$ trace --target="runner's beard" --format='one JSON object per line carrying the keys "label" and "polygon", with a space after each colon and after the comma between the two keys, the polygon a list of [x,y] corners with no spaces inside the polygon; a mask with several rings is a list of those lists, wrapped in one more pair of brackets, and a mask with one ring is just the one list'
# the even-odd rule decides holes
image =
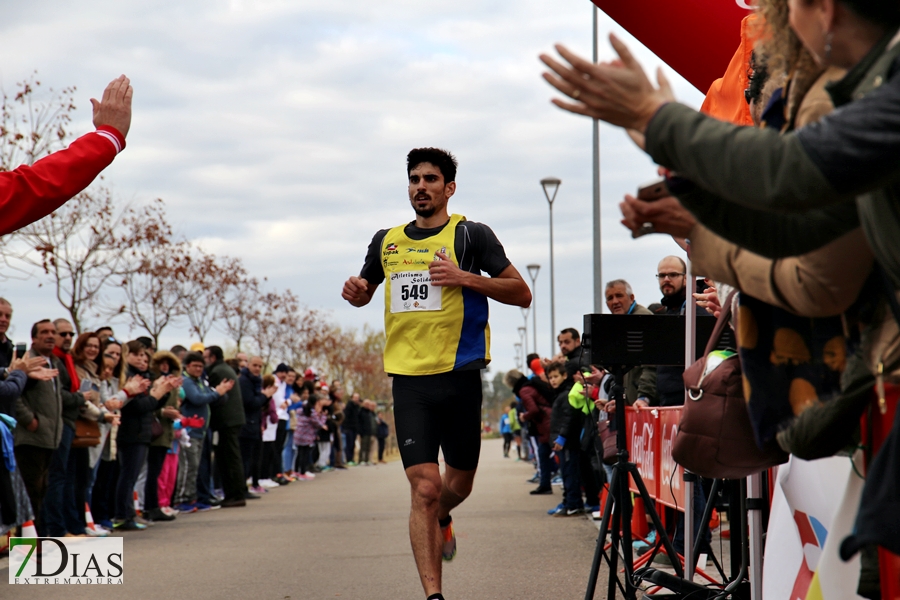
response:
{"label": "runner's beard", "polygon": [[434,206],[423,207],[419,207],[414,205],[414,210],[418,216],[421,216],[427,218],[431,217],[435,212]]}

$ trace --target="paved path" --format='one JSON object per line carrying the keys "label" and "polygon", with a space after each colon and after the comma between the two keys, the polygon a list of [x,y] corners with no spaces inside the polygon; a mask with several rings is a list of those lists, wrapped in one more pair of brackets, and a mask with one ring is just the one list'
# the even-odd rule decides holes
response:
{"label": "paved path", "polygon": [[[0,599],[176,598],[180,600],[220,599],[281,600],[340,598],[367,600],[423,599],[408,540],[408,487],[400,462],[385,465],[353,468],[345,472],[329,472],[310,482],[297,482],[275,490],[244,508],[219,510],[180,516],[176,521],[154,525],[145,531],[125,533],[125,589],[65,586],[49,590],[7,585],[8,569],[0,563]],[[458,558],[444,567],[444,592],[449,600],[566,599],[583,597],[596,535],[596,527],[584,518],[553,518],[545,510],[561,500],[557,487],[554,496],[529,496],[531,465],[501,457],[501,440],[485,440],[473,494],[454,514],[459,546]]]}

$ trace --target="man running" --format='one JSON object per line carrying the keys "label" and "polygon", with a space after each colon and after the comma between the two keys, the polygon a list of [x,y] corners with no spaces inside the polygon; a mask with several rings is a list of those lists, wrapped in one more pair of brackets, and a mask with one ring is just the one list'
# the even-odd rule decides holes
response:
{"label": "man running", "polygon": [[[433,148],[412,149],[407,158],[409,200],[416,215],[415,221],[375,233],[359,277],[350,277],[343,286],[342,297],[357,308],[368,304],[380,283],[385,281],[385,371],[392,376],[396,433],[403,463],[411,488],[410,539],[420,578],[428,600],[441,600],[441,560],[452,560],[457,551],[450,512],[470,495],[480,452],[482,387],[480,371],[489,363],[488,298],[510,305],[530,307],[531,291],[506,256],[502,246],[490,228],[448,212],[447,205],[456,190],[457,161],[449,152]],[[438,449],[443,451],[446,467],[442,476],[438,467]]]}

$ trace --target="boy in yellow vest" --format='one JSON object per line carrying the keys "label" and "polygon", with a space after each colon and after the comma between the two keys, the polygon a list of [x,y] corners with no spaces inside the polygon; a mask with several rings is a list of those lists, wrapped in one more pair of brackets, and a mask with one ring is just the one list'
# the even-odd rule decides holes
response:
{"label": "boy in yellow vest", "polygon": [[[441,600],[441,560],[451,560],[456,554],[456,541],[449,512],[470,495],[480,452],[482,386],[480,370],[489,362],[488,298],[507,304],[528,307],[532,301],[529,288],[507,258],[499,241],[489,227],[448,212],[447,203],[456,190],[456,159],[448,152],[434,148],[413,149],[407,156],[408,198],[416,215],[415,221],[375,233],[359,277],[350,277],[343,286],[342,297],[357,308],[368,304],[380,283],[385,281],[385,371],[392,376],[396,432],[404,466],[411,488],[410,539],[421,582],[429,600]],[[438,463],[438,449],[443,451],[446,467],[441,475]]]}

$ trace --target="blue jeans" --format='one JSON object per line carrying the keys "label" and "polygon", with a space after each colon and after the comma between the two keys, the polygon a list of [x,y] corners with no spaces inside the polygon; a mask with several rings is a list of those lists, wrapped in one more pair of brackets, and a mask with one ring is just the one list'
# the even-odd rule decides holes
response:
{"label": "blue jeans", "polygon": [[582,509],[584,505],[582,497],[579,458],[580,450],[576,447],[570,449],[565,447],[560,454],[560,467],[562,474],[564,493],[564,504],[565,508],[571,510],[578,509]]}
{"label": "blue jeans", "polygon": [[293,443],[293,434],[294,430],[290,429],[286,429],[285,441],[282,453],[282,473],[288,473],[294,470],[294,465],[296,454],[296,448]]}
{"label": "blue jeans", "polygon": [[[695,540],[698,533],[706,506],[706,499],[702,484],[699,480],[693,483],[693,506],[694,534]],[[673,547],[678,553],[683,555],[684,551],[684,513],[678,512],[676,527],[673,543]],[[711,534],[708,527],[702,539],[696,542],[701,546],[701,552],[709,553],[710,549]]]}
{"label": "blue jeans", "polygon": [[344,440],[344,456],[345,462],[355,462],[355,448],[357,433],[355,429],[343,428]]}
{"label": "blue jeans", "polygon": [[65,513],[66,502],[65,491],[68,468],[70,448],[75,433],[74,428],[64,424],[61,440],[57,448],[53,453],[49,469],[47,489],[42,509],[42,515],[46,537],[63,537],[67,532]]}

